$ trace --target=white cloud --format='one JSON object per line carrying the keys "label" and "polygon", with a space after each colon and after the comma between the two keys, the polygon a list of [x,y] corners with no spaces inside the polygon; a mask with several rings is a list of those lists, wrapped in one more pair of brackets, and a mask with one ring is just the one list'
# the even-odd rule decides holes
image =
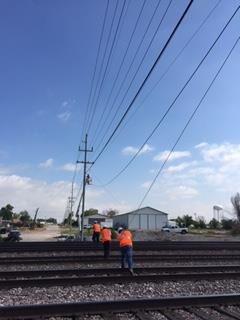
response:
{"label": "white cloud", "polygon": [[[168,161],[172,161],[178,159],[186,157],[191,157],[191,153],[188,151],[176,151],[172,152],[168,160]],[[168,150],[161,152],[155,156],[153,160],[158,161],[165,161],[168,156],[170,151]]]}
{"label": "white cloud", "polygon": [[60,121],[64,122],[68,121],[71,115],[71,112],[67,111],[62,113],[61,113],[57,115],[57,117]]}
{"label": "white cloud", "polygon": [[200,149],[208,145],[208,143],[204,142],[201,143],[194,146],[195,149]]}
{"label": "white cloud", "polygon": [[174,166],[169,166],[165,171],[165,172],[172,173],[180,172],[184,170],[197,164],[197,161],[194,161],[190,162],[184,162],[178,165]]}
{"label": "white cloud", "polygon": [[210,144],[204,143],[200,149],[200,152],[204,160],[208,162],[215,162],[213,161],[221,162],[225,164],[229,164],[230,163],[235,166],[236,164],[239,165],[240,161],[240,144],[232,144],[225,142],[227,143],[219,144]]}
{"label": "white cloud", "polygon": [[81,166],[78,165],[76,168],[76,164],[72,163],[67,163],[65,164],[59,168],[65,171],[74,172],[76,169],[76,171],[80,171],[81,167]]}
{"label": "white cloud", "polygon": [[170,189],[168,189],[167,194],[171,200],[178,200],[179,198],[188,199],[195,197],[199,194],[198,190],[194,188],[188,186],[182,185],[181,185]]}
{"label": "white cloud", "polygon": [[[122,154],[127,155],[134,155],[138,152],[139,148],[138,147],[128,146],[123,149],[122,150]],[[155,149],[154,148],[147,144],[146,144],[139,153],[139,155],[140,155],[151,152],[151,151]]]}
{"label": "white cloud", "polygon": [[63,101],[62,103],[62,107],[66,107],[68,105],[68,101]]}
{"label": "white cloud", "polygon": [[39,167],[44,168],[48,168],[52,166],[54,161],[52,158],[50,158],[45,161],[39,164]]}

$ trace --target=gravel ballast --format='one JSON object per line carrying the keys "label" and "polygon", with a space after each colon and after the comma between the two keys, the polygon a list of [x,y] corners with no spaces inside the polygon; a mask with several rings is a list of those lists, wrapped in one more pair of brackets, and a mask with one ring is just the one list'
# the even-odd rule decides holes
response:
{"label": "gravel ballast", "polygon": [[35,304],[58,303],[97,301],[104,301],[124,299],[145,298],[198,295],[236,293],[240,292],[240,280],[223,280],[209,281],[203,280],[201,281],[165,281],[156,283],[150,282],[142,284],[136,283],[105,285],[75,286],[65,287],[58,287],[40,288],[36,287],[30,288],[17,288],[0,290],[0,305],[14,305]]}

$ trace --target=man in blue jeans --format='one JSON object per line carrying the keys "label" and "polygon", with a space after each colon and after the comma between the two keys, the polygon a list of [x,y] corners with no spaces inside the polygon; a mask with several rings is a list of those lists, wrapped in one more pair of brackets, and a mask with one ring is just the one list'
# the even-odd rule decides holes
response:
{"label": "man in blue jeans", "polygon": [[132,254],[132,236],[131,232],[121,227],[118,230],[118,240],[120,245],[121,253],[121,267],[124,268],[125,268],[125,260],[127,261],[128,267],[129,270],[132,275],[134,275],[133,269]]}

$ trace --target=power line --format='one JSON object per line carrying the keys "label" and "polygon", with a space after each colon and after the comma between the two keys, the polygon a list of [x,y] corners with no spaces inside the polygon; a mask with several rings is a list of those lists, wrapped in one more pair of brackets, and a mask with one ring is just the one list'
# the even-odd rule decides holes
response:
{"label": "power line", "polygon": [[130,104],[124,113],[122,117],[112,133],[100,152],[95,159],[94,162],[96,162],[102,154],[108,145],[118,129],[123,121],[127,114],[130,110],[133,104],[144,86],[158,62],[161,57],[165,51],[174,35],[179,27],[181,23],[191,6],[194,0],[190,0],[190,1],[184,12],[174,28],[174,29],[171,34],[157,58],[153,64],[144,80],[140,86],[137,92],[132,100]]}
{"label": "power line", "polygon": [[107,50],[109,42],[113,27],[114,22],[116,15],[118,4],[118,2],[116,2],[116,3],[110,27],[107,38],[105,45],[105,47],[101,64],[100,65],[100,70],[99,70],[97,79],[96,84],[94,89],[93,94],[91,105],[89,108],[89,112],[88,116],[86,120],[86,128],[89,121],[90,113],[91,115],[90,109],[92,109],[92,106],[95,99],[95,97],[97,90],[101,75],[104,63]]}
{"label": "power line", "polygon": [[102,91],[102,87],[105,79],[108,67],[112,54],[112,53],[115,43],[119,28],[122,17],[126,3],[126,0],[124,0],[124,2],[121,11],[118,21],[114,36],[110,50],[105,68],[103,76],[101,82],[98,92],[97,96],[93,109],[92,115],[90,119],[89,124],[87,128],[87,132],[89,132],[92,123],[95,115],[97,104],[98,104],[100,95]]}
{"label": "power line", "polygon": [[[134,35],[144,8],[146,3],[146,0],[144,0],[142,4],[141,8],[134,26],[131,36],[124,54],[116,76],[113,82],[113,84],[110,90],[103,113],[102,113],[98,124],[92,139],[94,141],[96,136],[99,129],[100,123],[101,123],[106,111],[111,97],[118,79],[120,73],[129,49],[132,42],[133,38]],[[162,0],[158,1],[160,2]]]}
{"label": "power line", "polygon": [[154,128],[145,140],[141,146],[136,153],[122,169],[109,181],[104,185],[106,185],[111,183],[123,173],[135,159],[139,154],[142,150],[146,144],[154,134],[159,127],[162,123],[181,95],[201,66],[216,44],[221,37],[232,20],[238,11],[240,7],[238,7],[225,25],[215,40],[197,66],[183,86],[171,104],[165,112],[164,114]]}
{"label": "power line", "polygon": [[[170,0],[168,5],[161,19],[158,24],[158,25],[146,49],[136,70],[131,80],[127,90],[124,95],[122,100],[118,107],[117,107],[114,115],[103,135],[101,140],[98,144],[96,148],[97,151],[108,132],[119,111],[120,111],[120,107],[125,98],[128,93],[130,88],[138,73],[146,56],[147,55],[154,40],[166,15],[170,6],[172,2],[172,0]],[[120,85],[117,93],[111,105],[111,108],[104,122],[102,127],[104,128],[104,126],[108,120],[110,116],[114,106],[124,85],[132,67],[141,47],[149,29],[156,14],[160,4],[162,0],[159,0],[157,6],[156,6],[147,26],[141,40],[129,65],[129,67]],[[107,104],[107,106],[109,102],[108,100]]]}
{"label": "power line", "polygon": [[192,113],[186,124],[177,139],[172,148],[169,152],[167,156],[159,170],[148,189],[140,203],[138,207],[138,209],[139,209],[149,193],[166,164],[170,157],[172,153],[176,147],[186,130],[189,125],[200,107],[205,98],[224,66],[227,61],[235,48],[237,44],[240,39],[240,37],[238,37],[227,56],[224,60],[214,77],[198,104]]}
{"label": "power line", "polygon": [[[198,33],[205,24],[210,17],[222,1],[223,0],[219,0],[214,6],[191,36],[172,61],[167,67],[158,80],[149,91],[145,96],[138,106],[138,108],[135,108],[131,115],[129,117],[125,122],[119,131],[117,136],[115,136],[115,140],[117,138],[129,122],[144,103],[159,84],[164,78],[169,71],[185,50]],[[114,140],[113,138],[112,143]]]}
{"label": "power line", "polygon": [[93,86],[96,74],[97,67],[99,58],[100,50],[101,49],[103,36],[106,22],[107,14],[109,6],[109,0],[107,0],[107,5],[105,11],[104,18],[101,31],[100,38],[98,46],[96,59],[95,63],[93,76],[91,82],[91,86],[89,95],[87,105],[86,111],[84,119],[82,132],[81,135],[81,140],[83,139],[83,135],[85,130],[86,121],[87,121],[90,104],[90,102],[92,94]]}

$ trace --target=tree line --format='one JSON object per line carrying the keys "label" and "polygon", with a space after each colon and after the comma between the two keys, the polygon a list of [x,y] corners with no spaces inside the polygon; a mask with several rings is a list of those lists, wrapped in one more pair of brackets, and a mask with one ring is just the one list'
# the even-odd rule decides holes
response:
{"label": "tree line", "polygon": [[[14,208],[15,207],[10,204],[7,204],[7,205],[1,208],[0,211],[0,220],[5,220],[20,226],[29,226],[33,222],[33,218],[32,218],[27,210],[25,210],[18,212],[14,212],[13,210]],[[39,223],[43,221],[45,222],[57,224],[57,220],[54,218],[49,218],[47,219],[37,219],[36,222]]]}

